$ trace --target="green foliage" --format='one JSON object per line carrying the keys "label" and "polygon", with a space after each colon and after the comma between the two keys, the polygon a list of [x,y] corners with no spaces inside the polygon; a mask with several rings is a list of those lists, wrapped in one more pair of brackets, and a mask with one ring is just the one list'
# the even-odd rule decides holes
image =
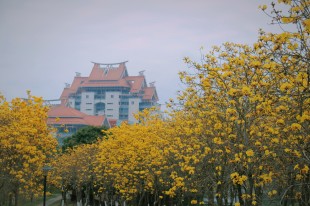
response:
{"label": "green foliage", "polygon": [[94,126],[87,126],[78,130],[76,134],[73,135],[64,140],[64,144],[62,148],[64,152],[67,148],[72,148],[75,146],[82,144],[91,144],[97,141],[99,137],[101,139],[106,136],[105,132],[103,132],[107,130],[107,128],[103,126],[98,127]]}

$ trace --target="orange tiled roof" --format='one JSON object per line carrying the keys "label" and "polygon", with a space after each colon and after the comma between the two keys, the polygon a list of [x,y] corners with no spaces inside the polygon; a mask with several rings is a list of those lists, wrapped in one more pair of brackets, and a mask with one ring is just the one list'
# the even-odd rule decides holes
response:
{"label": "orange tiled roof", "polygon": [[81,86],[86,87],[118,87],[116,86],[123,87],[130,87],[130,85],[123,79],[121,79],[117,81],[102,81],[94,82],[88,81],[82,84],[84,85]]}
{"label": "orange tiled roof", "polygon": [[85,121],[86,121],[87,125],[100,126],[102,126],[104,122],[105,118],[105,116],[101,116],[103,115],[99,116],[88,115],[84,117]]}
{"label": "orange tiled roof", "polygon": [[143,76],[129,76],[125,77],[125,78],[130,85],[131,89],[130,92],[134,93],[138,93],[142,88],[144,84],[145,86],[145,77]]}
{"label": "orange tiled roof", "polygon": [[63,105],[61,105],[57,106],[51,107],[49,111],[48,112],[48,117],[83,117],[87,115],[87,114],[81,112],[75,109],[68,107],[67,107]]}
{"label": "orange tiled roof", "polygon": [[61,105],[59,106],[51,107],[51,108],[48,112],[48,116],[47,123],[56,125],[55,124],[59,125],[64,124],[79,124],[84,125],[101,126],[103,125],[105,118],[105,116],[96,116],[88,115],[72,108],[64,106],[65,105]]}
{"label": "orange tiled roof", "polygon": [[98,64],[94,64],[94,66],[90,75],[88,79],[90,81],[95,81],[114,80],[118,80],[122,78],[126,68],[124,64],[120,64],[119,67],[104,68],[100,68],[100,65]]}
{"label": "orange tiled roof", "polygon": [[72,93],[71,89],[69,88],[64,88],[64,89],[61,95],[60,99],[63,100],[63,99],[67,99],[70,93]]}
{"label": "orange tiled roof", "polygon": [[74,77],[74,79],[72,83],[70,88],[64,88],[64,89],[61,95],[60,99],[67,99],[71,93],[76,93],[77,90],[82,83],[83,85],[83,82],[87,80],[87,77]]}
{"label": "orange tiled roof", "polygon": [[156,100],[157,98],[156,91],[155,87],[146,87],[144,88],[144,92],[143,99],[146,100],[151,100],[155,94],[155,96]]}
{"label": "orange tiled roof", "polygon": [[74,77],[74,79],[71,85],[71,90],[74,92],[76,92],[79,86],[85,82],[88,78],[89,77]]}

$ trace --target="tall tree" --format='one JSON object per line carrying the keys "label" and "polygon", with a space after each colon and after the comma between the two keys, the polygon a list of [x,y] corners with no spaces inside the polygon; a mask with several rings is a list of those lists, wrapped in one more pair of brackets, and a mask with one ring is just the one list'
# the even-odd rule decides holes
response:
{"label": "tall tree", "polygon": [[0,97],[0,181],[0,188],[1,200],[12,201],[13,197],[15,200],[15,205],[17,205],[19,194],[23,194],[25,196],[32,197],[41,194],[42,188],[42,177],[43,179],[42,169],[45,164],[48,164],[56,151],[57,142],[51,133],[52,130],[48,127],[46,123],[48,107],[44,106],[41,98],[35,97],[30,95],[28,91],[28,99],[15,98],[11,102],[7,102],[4,97]]}

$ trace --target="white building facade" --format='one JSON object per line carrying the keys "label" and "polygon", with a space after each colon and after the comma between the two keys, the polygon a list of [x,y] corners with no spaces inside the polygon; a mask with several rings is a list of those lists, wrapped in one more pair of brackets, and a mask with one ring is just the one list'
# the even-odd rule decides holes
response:
{"label": "white building facade", "polygon": [[88,77],[81,77],[78,72],[71,85],[67,85],[61,96],[61,101],[67,105],[89,115],[104,115],[109,119],[114,119],[120,121],[127,121],[130,123],[135,123],[138,121],[134,118],[134,114],[146,108],[149,108],[154,106],[158,106],[158,98],[155,86],[153,84],[147,85],[145,77],[142,72],[137,76],[129,76],[126,66],[126,62],[107,64],[93,62],[94,65],[90,74]]}

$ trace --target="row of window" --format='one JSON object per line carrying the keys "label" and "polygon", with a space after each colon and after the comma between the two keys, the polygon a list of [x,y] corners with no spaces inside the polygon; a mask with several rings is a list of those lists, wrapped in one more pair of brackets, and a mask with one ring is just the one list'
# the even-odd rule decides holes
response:
{"label": "row of window", "polygon": [[[101,94],[99,95],[95,95],[95,99],[104,99],[105,98],[105,94]],[[88,95],[86,95],[85,98],[87,99],[91,96]],[[114,98],[114,95],[110,95],[110,98]],[[120,96],[119,95],[119,97],[120,97]]]}
{"label": "row of window", "polygon": [[[96,94],[95,97],[95,99],[105,99],[106,95],[104,94]],[[121,99],[126,99],[130,98],[130,96],[126,96],[121,95],[117,96]],[[111,93],[110,98],[114,98],[116,96],[112,94]],[[89,99],[90,96],[89,95],[85,95],[85,98],[88,99]]]}
{"label": "row of window", "polygon": [[101,87],[90,87],[92,88],[87,88],[83,91],[90,92],[100,93],[109,92],[116,92],[129,93],[130,89],[129,88],[113,87],[109,87],[104,89]]}
{"label": "row of window", "polygon": [[[86,105],[92,105],[94,103],[87,102]],[[96,103],[96,105],[99,104],[105,104],[101,102],[98,103]],[[109,103],[111,102],[107,103],[108,105],[112,105],[114,103]]]}
{"label": "row of window", "polygon": [[[118,102],[120,106],[121,105],[129,105],[129,103],[127,102]],[[86,105],[91,105],[94,103],[87,102]],[[131,101],[131,105],[134,105],[136,103],[133,101]],[[106,103],[109,105],[113,105],[113,103],[111,102]],[[97,103],[95,104],[105,104],[101,102]],[[76,106],[81,104],[79,103],[80,104],[76,104]],[[141,103],[140,104],[141,106]]]}

